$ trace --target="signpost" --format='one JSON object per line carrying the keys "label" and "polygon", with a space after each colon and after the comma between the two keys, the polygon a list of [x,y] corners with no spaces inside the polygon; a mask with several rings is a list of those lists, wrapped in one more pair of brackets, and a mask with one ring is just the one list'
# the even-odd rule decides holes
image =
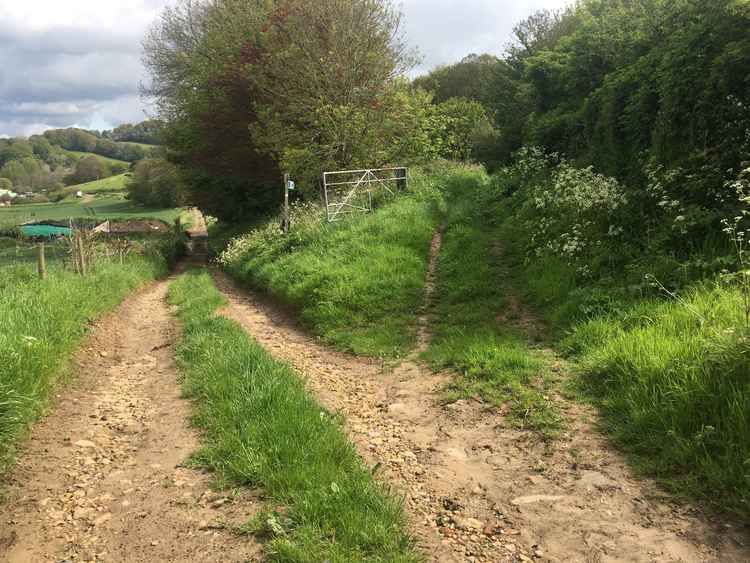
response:
{"label": "signpost", "polygon": [[284,234],[288,234],[290,226],[290,218],[289,195],[289,191],[294,191],[296,187],[294,181],[290,179],[290,176],[287,172],[284,176],[284,206],[282,228]]}

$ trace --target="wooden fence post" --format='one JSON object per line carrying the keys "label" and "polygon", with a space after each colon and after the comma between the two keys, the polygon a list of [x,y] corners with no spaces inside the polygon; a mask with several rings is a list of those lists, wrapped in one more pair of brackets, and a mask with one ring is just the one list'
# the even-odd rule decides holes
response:
{"label": "wooden fence post", "polygon": [[41,280],[46,279],[47,273],[45,253],[45,244],[41,241],[37,246],[38,273]]}
{"label": "wooden fence post", "polygon": [[87,267],[83,240],[83,236],[81,232],[79,232],[77,240],[79,255],[81,271],[81,276],[87,276]]}

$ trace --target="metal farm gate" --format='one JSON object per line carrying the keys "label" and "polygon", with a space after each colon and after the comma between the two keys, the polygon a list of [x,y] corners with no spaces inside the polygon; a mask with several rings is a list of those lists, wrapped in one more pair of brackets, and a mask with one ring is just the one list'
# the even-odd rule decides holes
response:
{"label": "metal farm gate", "polygon": [[327,222],[334,222],[342,219],[345,215],[371,212],[373,208],[373,195],[395,195],[396,192],[405,190],[408,182],[408,170],[404,167],[357,170],[327,172],[323,173],[323,182]]}

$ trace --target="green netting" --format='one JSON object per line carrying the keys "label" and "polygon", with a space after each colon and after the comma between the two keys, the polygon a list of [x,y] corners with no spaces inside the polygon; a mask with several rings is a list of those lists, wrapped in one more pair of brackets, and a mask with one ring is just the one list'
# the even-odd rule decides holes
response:
{"label": "green netting", "polygon": [[72,229],[68,227],[49,225],[26,225],[21,227],[21,232],[24,236],[31,237],[47,237],[49,238],[59,236],[71,236],[72,232]]}

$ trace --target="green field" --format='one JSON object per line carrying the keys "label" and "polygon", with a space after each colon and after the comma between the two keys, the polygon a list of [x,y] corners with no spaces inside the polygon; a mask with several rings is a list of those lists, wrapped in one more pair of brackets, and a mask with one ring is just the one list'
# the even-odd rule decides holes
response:
{"label": "green field", "polygon": [[181,209],[156,209],[143,207],[118,195],[103,195],[88,203],[77,200],[57,203],[29,204],[0,209],[0,228],[5,228],[31,221],[53,220],[62,221],[72,218],[94,217],[104,220],[109,219],[148,218],[159,219],[171,223],[180,215]]}
{"label": "green field", "polygon": [[129,166],[130,164],[128,162],[100,155],[88,152],[74,151],[65,149],[61,149],[63,153],[77,160],[87,157],[92,156],[96,157],[99,160],[106,165],[120,165]]}
{"label": "green field", "polygon": [[128,174],[121,174],[82,184],[71,186],[65,189],[72,194],[74,194],[78,191],[85,193],[118,192],[125,192]]}
{"label": "green field", "polygon": [[143,143],[134,142],[120,141],[119,143],[121,144],[135,146],[139,147],[148,153],[156,150],[161,147],[158,145],[151,145]]}

